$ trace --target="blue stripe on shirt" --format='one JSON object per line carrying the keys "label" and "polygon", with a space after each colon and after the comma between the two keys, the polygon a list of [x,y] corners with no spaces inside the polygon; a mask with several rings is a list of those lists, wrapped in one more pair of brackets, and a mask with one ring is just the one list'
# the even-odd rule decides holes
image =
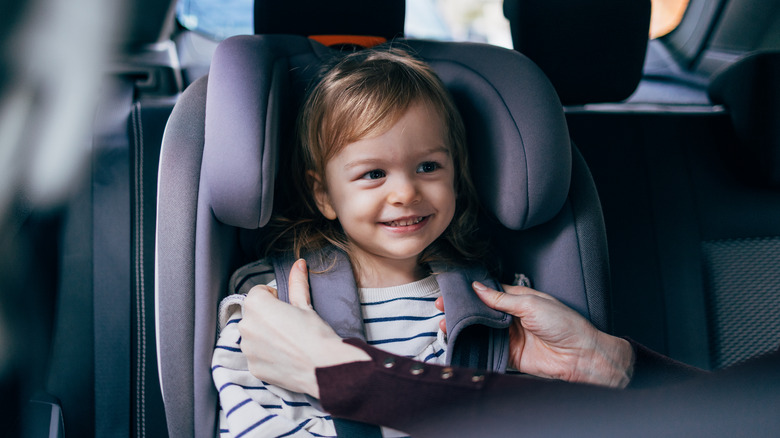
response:
{"label": "blue stripe on shirt", "polygon": [[309,418],[298,425],[297,427],[290,431],[284,434],[276,436],[280,438],[292,435],[303,428],[306,424],[310,422]]}
{"label": "blue stripe on shirt", "polygon": [[368,341],[368,345],[376,345],[389,343],[409,341],[410,340],[422,337],[436,337],[438,333],[434,332],[424,332],[408,338],[392,338],[376,340]]}
{"label": "blue stripe on shirt", "polygon": [[233,386],[239,387],[248,390],[268,390],[268,388],[264,386],[247,386],[241,385],[233,382],[229,382],[222,385],[222,386],[218,388],[218,392],[223,392],[221,391],[228,387]]}
{"label": "blue stripe on shirt", "polygon": [[311,406],[311,404],[307,402],[297,402],[289,401],[282,399],[281,400],[282,402],[288,406],[294,407]]}
{"label": "blue stripe on shirt", "polygon": [[252,398],[248,398],[232,407],[225,415],[228,417],[238,409],[243,406],[252,401]]}
{"label": "blue stripe on shirt", "polygon": [[369,302],[361,303],[361,306],[379,305],[395,301],[404,300],[416,301],[433,302],[438,298],[436,297],[425,298],[415,297],[398,297],[400,298],[395,298],[383,301],[373,302]]}
{"label": "blue stripe on shirt", "polygon": [[444,349],[439,349],[439,350],[433,353],[432,353],[423,359],[423,362],[427,362],[432,359],[440,356],[444,353]]}
{"label": "blue stripe on shirt", "polygon": [[267,421],[277,416],[276,414],[272,414],[272,415],[267,416],[250,426],[239,434],[235,435],[235,438],[239,438],[245,435]]}
{"label": "blue stripe on shirt", "polygon": [[397,321],[423,321],[432,319],[444,315],[444,313],[440,313],[430,316],[406,316],[388,317],[372,318],[363,320],[364,324],[367,323],[388,322]]}

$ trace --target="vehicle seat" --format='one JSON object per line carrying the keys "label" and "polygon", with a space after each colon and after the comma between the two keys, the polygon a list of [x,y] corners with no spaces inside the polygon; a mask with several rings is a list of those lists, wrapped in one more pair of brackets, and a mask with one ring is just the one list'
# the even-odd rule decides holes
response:
{"label": "vehicle seat", "polygon": [[703,258],[708,307],[711,353],[714,367],[722,367],[772,351],[780,344],[780,219],[780,93],[780,51],[753,53],[715,75],[708,90],[712,102],[724,105],[730,118],[736,141],[725,143],[719,151],[724,170],[731,177],[727,186],[716,187],[718,191],[699,202],[708,208],[700,214],[709,231],[703,243]]}
{"label": "vehicle seat", "polygon": [[640,82],[647,44],[651,5],[649,0],[593,0],[576,2],[556,0],[504,0],[504,14],[510,23],[514,49],[522,53],[535,62],[550,79],[564,105],[578,105],[602,102],[617,102],[628,98],[635,90]]}
{"label": "vehicle seat", "polygon": [[[322,61],[338,52],[303,36],[289,35],[236,36],[221,43],[214,55],[209,75],[194,82],[180,97],[168,123],[161,153],[157,217],[156,304],[159,369],[170,436],[211,436],[215,429],[217,398],[210,376],[211,355],[215,340],[217,304],[226,291],[231,271],[259,256],[244,242],[266,224],[278,199],[277,169],[282,176],[296,116],[307,84]],[[485,212],[481,220],[503,265],[504,282],[510,282],[514,273],[526,273],[537,288],[555,296],[590,319],[601,329],[607,329],[608,268],[604,227],[598,199],[588,168],[570,141],[562,108],[550,82],[532,62],[516,52],[486,45],[395,40],[430,64],[452,93],[466,123],[470,151],[471,169]]]}

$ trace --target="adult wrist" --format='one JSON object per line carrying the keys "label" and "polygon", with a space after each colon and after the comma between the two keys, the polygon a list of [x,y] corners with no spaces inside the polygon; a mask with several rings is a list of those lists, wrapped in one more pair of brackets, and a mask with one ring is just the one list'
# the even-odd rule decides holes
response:
{"label": "adult wrist", "polygon": [[630,383],[633,372],[635,357],[633,348],[627,340],[599,332],[597,339],[590,358],[586,363],[585,370],[577,380],[582,382],[615,388],[624,388]]}
{"label": "adult wrist", "polygon": [[320,398],[319,384],[316,372],[317,369],[330,367],[348,363],[370,361],[372,357],[362,349],[339,338],[324,344],[311,376],[314,378],[307,382],[307,393],[316,398]]}

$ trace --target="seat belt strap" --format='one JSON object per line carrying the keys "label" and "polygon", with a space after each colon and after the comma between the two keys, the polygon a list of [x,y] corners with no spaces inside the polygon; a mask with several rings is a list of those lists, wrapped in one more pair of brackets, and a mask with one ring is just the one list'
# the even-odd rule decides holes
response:
{"label": "seat belt strap", "polygon": [[93,147],[92,191],[93,195],[93,285],[95,360],[95,436],[128,437],[130,429],[131,305],[131,213],[130,152],[128,132],[128,120],[131,112],[134,88],[131,80],[116,78],[108,80],[107,98],[98,106]]}

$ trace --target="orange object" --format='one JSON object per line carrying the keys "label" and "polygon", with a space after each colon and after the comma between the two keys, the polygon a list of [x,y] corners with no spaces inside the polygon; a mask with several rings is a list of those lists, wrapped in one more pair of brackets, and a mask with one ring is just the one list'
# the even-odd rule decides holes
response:
{"label": "orange object", "polygon": [[387,42],[387,39],[383,37],[355,35],[312,35],[308,37],[326,46],[345,45],[356,45],[361,47],[368,48]]}

